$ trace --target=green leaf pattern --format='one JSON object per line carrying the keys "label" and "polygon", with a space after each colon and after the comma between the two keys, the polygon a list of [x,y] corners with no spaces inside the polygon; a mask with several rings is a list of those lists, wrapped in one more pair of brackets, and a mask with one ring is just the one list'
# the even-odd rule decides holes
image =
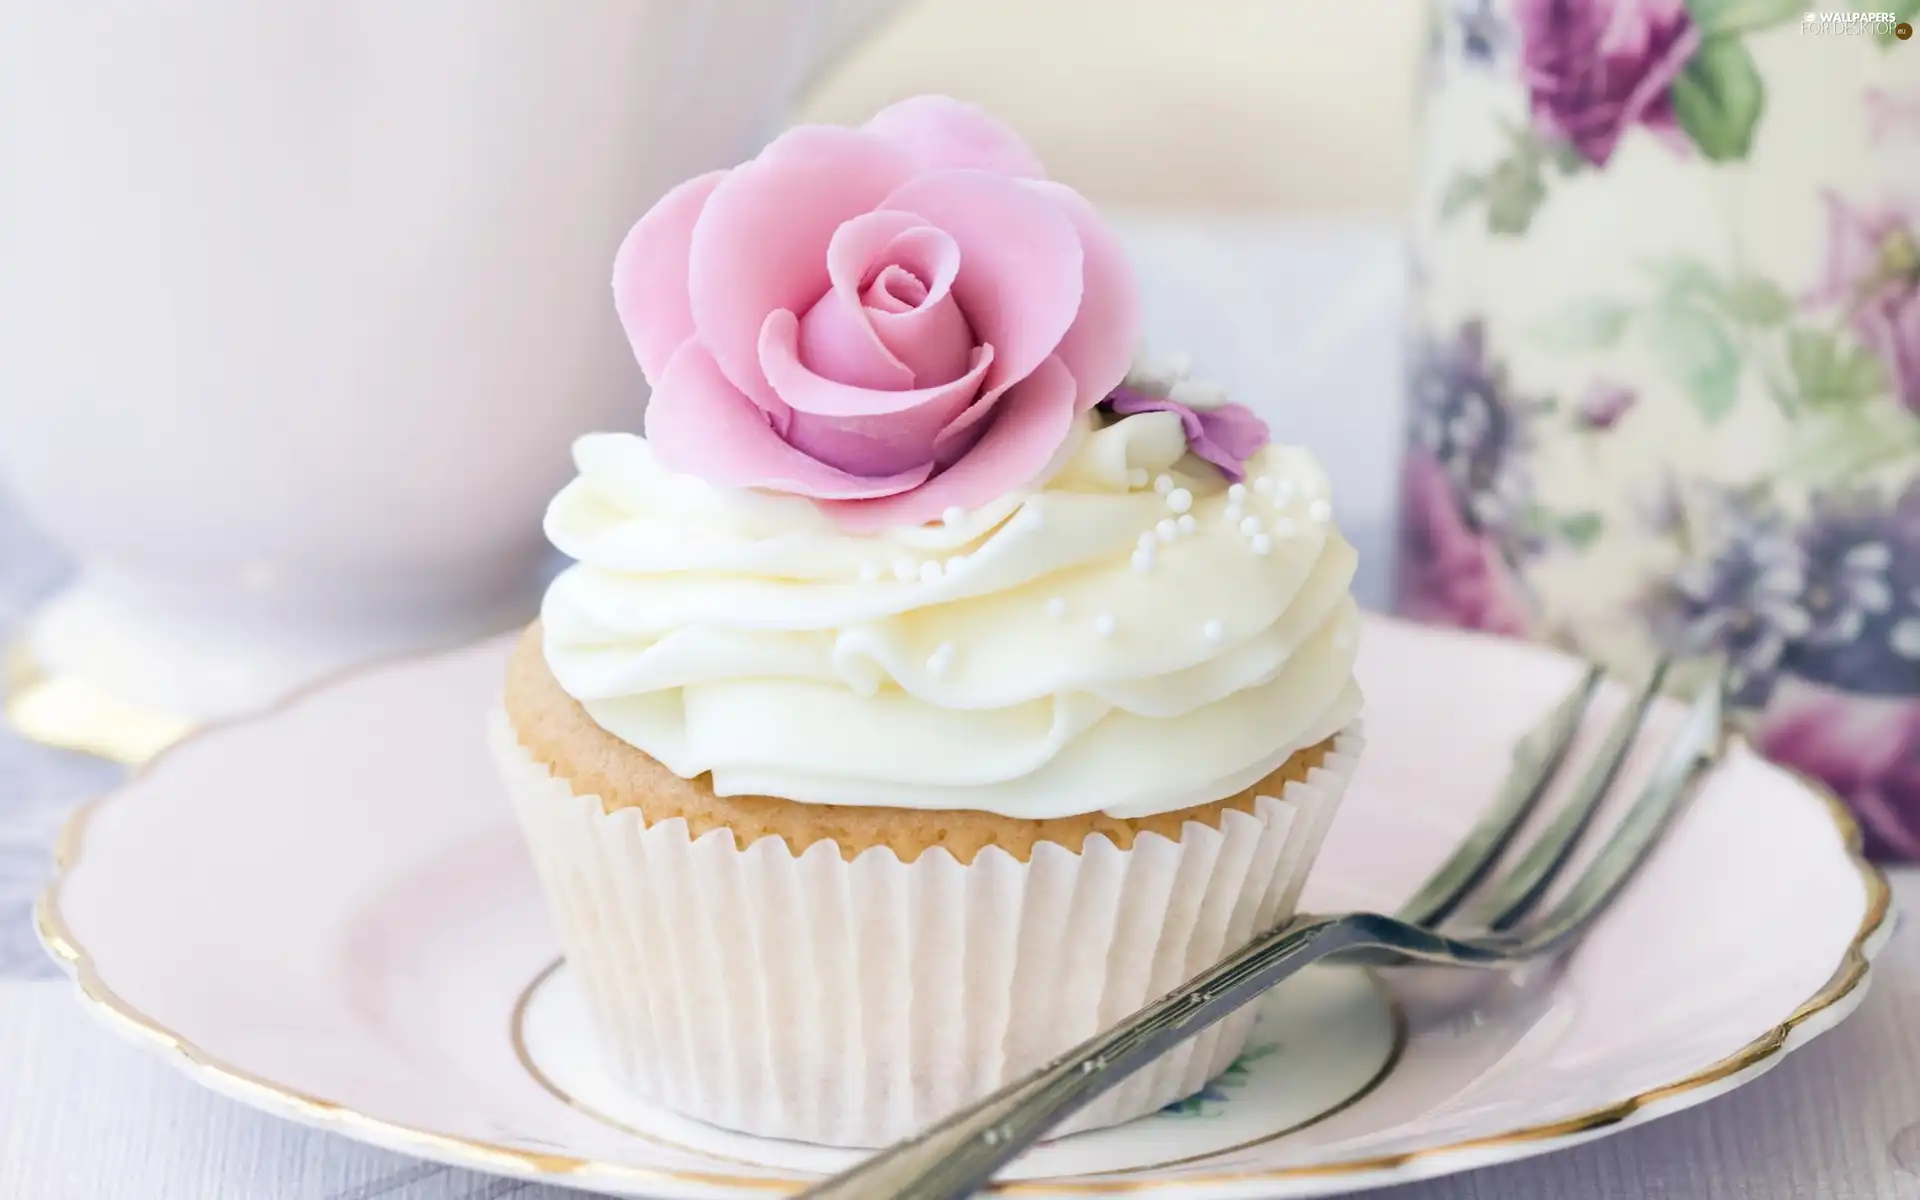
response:
{"label": "green leaf pattern", "polygon": [[1736,412],[1744,396],[1765,396],[1790,420],[1887,397],[1892,387],[1881,359],[1846,327],[1816,323],[1799,313],[1785,289],[1770,280],[1747,274],[1722,274],[1704,259],[1674,256],[1643,264],[1648,286],[1644,294],[1630,301],[1604,297],[1584,298],[1548,315],[1531,330],[1535,344],[1552,353],[1582,355],[1610,352],[1625,339],[1634,337],[1674,390],[1706,425],[1715,426]]}
{"label": "green leaf pattern", "polygon": [[1688,0],[1687,9],[1704,37],[1716,37],[1742,34],[1761,30],[1800,19],[1807,6],[1807,0]]}
{"label": "green leaf pattern", "polygon": [[1747,157],[1764,108],[1764,87],[1757,67],[1743,41],[1734,36],[1707,36],[1671,87],[1673,109],[1680,126],[1703,156],[1714,161],[1731,161]]}
{"label": "green leaf pattern", "polygon": [[1822,329],[1794,328],[1786,333],[1786,357],[1801,399],[1809,408],[1856,404],[1880,393],[1886,385],[1884,371],[1878,359],[1862,347],[1844,343],[1832,333]]}
{"label": "green leaf pattern", "polygon": [[1682,390],[1704,422],[1715,425],[1733,412],[1739,389],[1741,362],[1738,350],[1722,322],[1707,309],[1682,301],[1670,300],[1660,306],[1644,326],[1649,349],[1656,361]]}

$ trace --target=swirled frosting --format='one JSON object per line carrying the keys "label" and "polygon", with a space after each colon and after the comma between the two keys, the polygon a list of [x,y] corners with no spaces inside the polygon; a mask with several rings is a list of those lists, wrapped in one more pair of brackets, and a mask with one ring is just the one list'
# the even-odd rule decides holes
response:
{"label": "swirled frosting", "polygon": [[1247,463],[1247,483],[1233,486],[1190,454],[1177,414],[1152,412],[1105,424],[1086,414],[1043,482],[933,524],[852,533],[804,498],[712,485],[662,468],[643,437],[593,434],[574,446],[579,475],[552,502],[545,527],[555,546],[578,561],[551,585],[543,609],[546,658],[556,678],[599,725],[689,779],[707,772],[718,795],[769,795],[802,802],[982,810],[1033,820],[1091,812],[1137,817],[1229,797],[1351,721],[1361,703],[1352,675],[1359,614],[1348,592],[1356,554],[1331,523],[1326,477],[1306,451],[1271,445]]}

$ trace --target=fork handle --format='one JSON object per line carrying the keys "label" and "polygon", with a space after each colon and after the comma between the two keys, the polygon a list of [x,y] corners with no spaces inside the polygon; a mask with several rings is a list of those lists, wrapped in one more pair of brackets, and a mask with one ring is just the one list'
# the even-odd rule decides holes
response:
{"label": "fork handle", "polygon": [[983,1188],[995,1173],[1061,1121],[1179,1043],[1198,1034],[1314,961],[1373,940],[1365,923],[1350,916],[1302,917],[1252,942],[1176,990],[1028,1076],[959,1111],[914,1138],[902,1142],[803,1193],[819,1200],[956,1200]]}

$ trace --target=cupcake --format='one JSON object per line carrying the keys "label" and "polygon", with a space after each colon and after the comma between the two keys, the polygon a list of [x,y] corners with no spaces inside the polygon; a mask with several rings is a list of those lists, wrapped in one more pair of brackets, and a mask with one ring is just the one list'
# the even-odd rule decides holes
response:
{"label": "cupcake", "polygon": [[[575,445],[577,473],[548,510],[547,536],[576,563],[556,579],[513,658],[491,742],[609,1063],[639,1097],[688,1117],[758,1135],[864,1148],[895,1141],[1096,1033],[1289,915],[1359,752],[1354,551],[1331,524],[1327,480],[1309,454],[1271,443],[1263,423],[1173,362],[1136,359],[1138,295],[1118,241],[1082,197],[1049,180],[1018,138],[975,107],[927,96],[889,108],[861,129],[797,127],[745,164],[683,183],[638,221],[614,260],[614,303],[651,389],[644,434],[590,434]],[[1250,1010],[1219,1024],[1077,1114],[1067,1131],[1127,1121],[1197,1091],[1238,1054],[1253,1022]]]}

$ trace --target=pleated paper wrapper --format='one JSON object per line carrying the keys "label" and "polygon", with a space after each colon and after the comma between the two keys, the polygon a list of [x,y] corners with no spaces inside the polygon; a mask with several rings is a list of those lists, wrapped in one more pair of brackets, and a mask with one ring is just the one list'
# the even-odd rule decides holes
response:
{"label": "pleated paper wrapper", "polygon": [[[1309,777],[1257,801],[1254,814],[1225,811],[1219,829],[1189,821],[1177,842],[1149,832],[1124,851],[1097,834],[1078,853],[1042,841],[1024,862],[992,846],[964,865],[937,847],[904,864],[888,848],[868,849],[849,863],[829,841],[794,856],[780,838],[764,837],[741,851],[723,830],[691,840],[683,818],[645,826],[635,808],[606,813],[597,795],[579,796],[521,748],[503,712],[494,713],[490,738],[549,900],[564,949],[615,1072],[643,1100],[700,1121],[750,1134],[839,1146],[882,1147],[1013,1080],[1174,988],[1249,939],[1289,917],[1362,746],[1358,725],[1345,730]],[[1121,1123],[1193,1094],[1234,1060],[1252,1029],[1251,1005],[1129,1078],[1061,1127],[1063,1133]]]}

